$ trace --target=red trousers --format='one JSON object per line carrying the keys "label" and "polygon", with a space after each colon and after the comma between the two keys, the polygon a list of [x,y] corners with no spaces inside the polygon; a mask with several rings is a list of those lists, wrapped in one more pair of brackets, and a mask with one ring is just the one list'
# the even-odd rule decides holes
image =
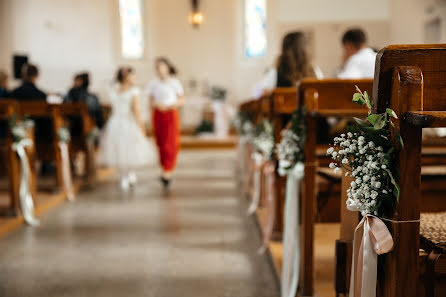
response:
{"label": "red trousers", "polygon": [[175,168],[178,154],[180,146],[180,132],[179,115],[177,110],[161,111],[155,109],[152,115],[154,134],[159,153],[159,157],[160,163],[162,167],[165,171],[171,171]]}

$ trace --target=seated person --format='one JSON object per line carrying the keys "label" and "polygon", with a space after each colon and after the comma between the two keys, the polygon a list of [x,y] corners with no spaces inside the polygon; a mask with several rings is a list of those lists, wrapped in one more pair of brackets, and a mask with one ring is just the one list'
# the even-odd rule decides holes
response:
{"label": "seated person", "polygon": [[0,70],[0,98],[7,98],[9,97],[9,93],[7,87],[8,76],[5,71]]}
{"label": "seated person", "polygon": [[[36,87],[36,83],[39,77],[39,71],[36,65],[28,64],[24,66],[22,72],[22,85],[17,88],[11,92],[10,97],[19,101],[41,101],[46,102],[47,95],[42,91]],[[35,124],[35,138],[37,142],[50,142],[53,140],[52,125],[52,120],[48,118],[34,118]],[[51,171],[49,165],[49,164],[44,163],[42,168],[42,172],[46,173]]]}
{"label": "seated person", "polygon": [[22,73],[23,75],[23,80],[22,85],[17,88],[11,92],[10,97],[16,99],[20,101],[29,100],[40,100],[45,101],[47,97],[46,93],[45,93],[36,87],[36,83],[39,77],[39,71],[36,66],[31,64],[25,65]]}
{"label": "seated person", "polygon": [[[7,98],[9,97],[9,93],[7,89],[7,81],[8,77],[5,71],[0,70],[0,99],[3,98]],[[2,139],[6,137],[8,128],[8,124],[7,121],[3,120],[1,121],[0,122],[0,139]]]}
{"label": "seated person", "polygon": [[277,87],[291,87],[296,86],[297,82],[304,78],[322,78],[322,73],[319,68],[312,65],[307,47],[307,42],[305,34],[302,32],[298,31],[289,33],[285,36],[282,42],[282,50],[277,60],[275,67],[267,71],[261,81],[257,83],[254,89],[254,98],[259,98],[264,94],[272,91]]}
{"label": "seated person", "polygon": [[365,32],[358,28],[348,30],[343,36],[342,41],[344,54],[343,65],[336,77],[343,79],[352,79],[373,78],[374,76],[375,61],[376,57],[376,52],[367,45],[367,38]]}
{"label": "seated person", "polygon": [[75,76],[73,86],[68,92],[64,99],[64,102],[86,102],[90,115],[93,119],[97,127],[101,129],[104,124],[101,105],[100,104],[98,98],[95,94],[90,93],[88,89],[90,82],[90,78],[88,73],[80,73]]}

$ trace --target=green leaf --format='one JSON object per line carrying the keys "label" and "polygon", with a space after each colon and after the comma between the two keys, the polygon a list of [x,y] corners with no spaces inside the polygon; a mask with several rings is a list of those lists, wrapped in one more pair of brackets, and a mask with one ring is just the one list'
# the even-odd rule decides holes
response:
{"label": "green leaf", "polygon": [[369,127],[370,125],[369,123],[359,118],[353,117],[355,118],[353,118],[358,125],[362,127]]}
{"label": "green leaf", "polygon": [[359,104],[360,105],[364,105],[364,101],[361,93],[356,93],[353,95],[353,99],[352,101]]}
{"label": "green leaf", "polygon": [[364,93],[364,97],[363,95],[366,104],[369,109],[371,109],[371,103],[370,98],[366,90]]}
{"label": "green leaf", "polygon": [[379,116],[379,114],[372,114],[368,116],[367,119],[373,126],[376,120]]}
{"label": "green leaf", "polygon": [[385,114],[377,114],[377,116],[375,120],[373,125],[375,130],[379,130],[384,128],[386,126],[387,122]]}
{"label": "green leaf", "polygon": [[394,117],[392,118],[398,119],[397,115],[396,114],[392,109],[388,108],[386,108],[386,113],[390,115],[388,116]]}
{"label": "green leaf", "polygon": [[395,134],[396,140],[400,146],[402,150],[404,147],[404,145],[403,140],[399,131],[396,131]]}
{"label": "green leaf", "polygon": [[393,192],[398,202],[399,202],[400,192],[400,188],[393,176],[392,172],[388,169],[385,169],[385,170],[388,174],[391,180],[391,182],[394,186],[394,192]]}

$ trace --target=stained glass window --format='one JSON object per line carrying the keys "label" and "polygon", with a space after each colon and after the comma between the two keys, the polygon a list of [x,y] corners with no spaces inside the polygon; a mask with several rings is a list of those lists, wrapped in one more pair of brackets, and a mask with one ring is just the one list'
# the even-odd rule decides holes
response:
{"label": "stained glass window", "polygon": [[245,53],[247,57],[263,57],[266,53],[267,44],[266,29],[266,0],[245,0]]}
{"label": "stained glass window", "polygon": [[119,0],[119,7],[121,26],[121,45],[122,57],[126,59],[139,59],[143,57],[144,47],[143,32],[142,11],[142,7],[141,0]]}

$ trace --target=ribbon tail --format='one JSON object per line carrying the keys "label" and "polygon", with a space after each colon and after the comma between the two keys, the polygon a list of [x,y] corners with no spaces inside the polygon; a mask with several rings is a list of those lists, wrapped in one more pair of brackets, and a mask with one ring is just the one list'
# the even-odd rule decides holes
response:
{"label": "ribbon tail", "polygon": [[260,248],[258,252],[263,253],[265,252],[271,239],[273,231],[275,217],[276,207],[275,194],[274,183],[275,185],[274,164],[268,163],[264,166],[264,170],[266,174],[266,197],[268,210],[267,213],[268,214],[267,221],[263,236],[263,244]]}
{"label": "ribbon tail", "polygon": [[361,297],[376,297],[377,270],[377,258],[370,235],[370,227],[368,218],[364,222],[363,245],[362,272],[361,293]]}
{"label": "ribbon tail", "polygon": [[23,146],[19,143],[16,147],[17,154],[18,154],[21,166],[21,174],[19,190],[19,196],[22,213],[26,223],[31,226],[39,226],[39,221],[35,218],[34,211],[34,204],[32,196],[30,192],[29,186],[30,182],[30,172],[28,159],[25,150]]}
{"label": "ribbon tail", "polygon": [[358,258],[360,249],[362,242],[363,229],[362,227],[364,223],[364,217],[355,229],[353,244],[352,263],[350,281],[349,296],[352,297],[360,297],[356,291],[356,279],[358,268],[359,263],[358,262]]}
{"label": "ribbon tail", "polygon": [[300,183],[302,176],[297,177],[290,172],[287,177],[286,186],[286,192],[284,226],[284,245],[281,281],[281,297],[292,297],[296,296],[299,278],[299,232],[299,203]]}
{"label": "ribbon tail", "polygon": [[258,207],[260,200],[260,184],[261,174],[260,170],[256,170],[253,175],[253,194],[251,203],[247,211],[247,214],[250,215],[254,214]]}
{"label": "ribbon tail", "polygon": [[64,187],[67,197],[69,201],[75,201],[75,197],[72,184],[70,165],[68,150],[67,144],[64,142],[59,142],[59,146],[61,151],[62,171],[62,175]]}

